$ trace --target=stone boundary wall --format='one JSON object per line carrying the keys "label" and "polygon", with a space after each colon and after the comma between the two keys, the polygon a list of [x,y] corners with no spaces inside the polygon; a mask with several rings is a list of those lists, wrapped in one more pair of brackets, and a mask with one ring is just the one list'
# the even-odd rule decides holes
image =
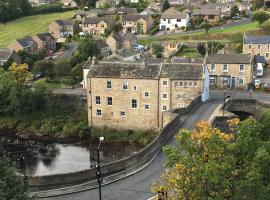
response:
{"label": "stone boundary wall", "polygon": [[62,111],[63,110],[68,109],[68,110],[77,111],[87,111],[87,101],[86,96],[82,95],[68,94],[54,94],[56,103],[58,103]]}
{"label": "stone boundary wall", "polygon": [[[129,170],[133,170],[148,163],[160,152],[162,148],[175,134],[176,128],[178,128],[182,121],[183,117],[190,113],[195,107],[201,103],[201,98],[199,95],[187,108],[179,109],[174,111],[177,115],[167,126],[163,128],[158,136],[149,144],[138,152],[128,157],[119,160],[104,164],[101,166],[101,170],[104,177],[120,172]],[[43,176],[28,177],[29,181],[30,191],[40,191],[54,188],[59,188],[73,185],[94,180],[96,179],[95,168],[90,168],[92,169],[72,173]]]}

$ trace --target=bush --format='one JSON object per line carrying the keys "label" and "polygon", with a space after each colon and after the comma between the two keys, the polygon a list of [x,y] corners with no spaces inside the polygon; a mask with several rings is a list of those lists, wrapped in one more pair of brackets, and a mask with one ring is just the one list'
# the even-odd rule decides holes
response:
{"label": "bush", "polygon": [[151,31],[150,29],[150,35],[152,35],[156,34],[159,30],[159,26],[154,27]]}

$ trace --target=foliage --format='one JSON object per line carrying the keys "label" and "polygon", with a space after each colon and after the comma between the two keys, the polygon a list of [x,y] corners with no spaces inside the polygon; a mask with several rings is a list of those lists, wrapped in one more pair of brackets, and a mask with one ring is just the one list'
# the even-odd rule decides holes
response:
{"label": "foliage", "polygon": [[123,28],[122,24],[120,23],[115,23],[115,25],[114,25],[112,30],[115,34],[116,33],[120,32]]}
{"label": "foliage", "polygon": [[211,28],[211,24],[207,23],[208,22],[204,22],[200,24],[200,29],[204,29],[207,34],[210,28]]}
{"label": "foliage", "polygon": [[157,58],[162,58],[164,49],[165,48],[161,45],[163,44],[157,43],[153,44],[152,45],[153,53],[156,57]]}
{"label": "foliage", "polygon": [[157,26],[153,28],[150,30],[150,35],[155,35],[159,30],[159,26]]}
{"label": "foliage", "polygon": [[165,0],[162,7],[162,12],[163,12],[168,9],[170,8],[170,4],[169,4],[168,0]]}
{"label": "foliage", "polygon": [[41,14],[57,12],[59,13],[60,12],[64,12],[69,10],[73,10],[74,8],[65,7],[64,8],[62,4],[56,3],[49,3],[51,4],[46,4],[38,6],[33,8],[33,14]]}
{"label": "foliage", "polygon": [[35,75],[40,73],[46,77],[46,81],[48,77],[53,78],[53,73],[54,63],[52,61],[48,60],[41,60],[36,62],[32,71]]}
{"label": "foliage", "polygon": [[206,53],[205,43],[204,45],[204,43],[198,43],[197,46],[197,50],[203,57]]}
{"label": "foliage", "polygon": [[21,50],[18,53],[21,58],[22,63],[26,63],[29,66],[30,70],[33,68],[35,62],[43,59],[45,57],[41,54],[40,53],[40,52],[36,54],[31,54],[25,51]]}
{"label": "foliage", "polygon": [[207,44],[208,50],[207,48],[208,54],[209,55],[213,55],[215,54],[224,47],[224,44],[219,42],[209,41]]}
{"label": "foliage", "polygon": [[4,159],[0,159],[0,199],[2,200],[6,199],[19,200],[26,200],[31,199],[26,196],[26,188],[24,184],[23,178],[18,176],[15,174],[15,170],[9,161],[8,161]]}
{"label": "foliage", "polygon": [[78,55],[81,61],[85,61],[90,57],[98,56],[100,53],[100,52],[96,44],[93,39],[88,36],[84,38],[79,42],[78,51]]}
{"label": "foliage", "polygon": [[31,80],[32,80],[32,74],[33,73],[29,72],[29,68],[27,64],[21,64],[13,63],[9,68],[9,70],[11,73],[15,78],[18,85],[20,85],[25,84]]}
{"label": "foliage", "polygon": [[265,21],[267,21],[270,17],[269,15],[268,12],[261,10],[257,11],[256,10],[253,14],[252,19],[254,21],[258,21],[260,27]]}
{"label": "foliage", "polygon": [[54,72],[56,76],[56,77],[60,77],[69,76],[71,73],[72,66],[70,64],[69,60],[65,59],[62,59],[58,61],[55,64],[54,68]]}
{"label": "foliage", "polygon": [[236,16],[240,14],[240,13],[239,9],[237,5],[235,5],[231,7],[230,12],[230,16],[231,18]]}
{"label": "foliage", "polygon": [[269,199],[270,189],[270,174],[268,168],[270,163],[269,128],[269,121],[270,111],[266,111],[258,121],[251,118],[239,123],[239,119],[233,119],[228,122],[235,135],[226,134],[222,133],[219,129],[213,128],[206,122],[200,122],[193,131],[183,130],[176,136],[177,145],[175,147],[171,146],[167,146],[164,148],[167,158],[165,165],[166,169],[164,173],[161,177],[161,181],[153,185],[152,189],[155,193],[162,187],[167,191],[170,199],[258,199],[260,200]]}

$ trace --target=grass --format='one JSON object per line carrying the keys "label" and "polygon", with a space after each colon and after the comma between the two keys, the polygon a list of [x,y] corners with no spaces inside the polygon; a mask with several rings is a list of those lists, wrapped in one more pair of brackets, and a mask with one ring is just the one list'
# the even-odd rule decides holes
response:
{"label": "grass", "polygon": [[182,49],[184,50],[179,54],[176,56],[186,57],[193,58],[197,58],[201,56],[199,52],[198,53],[197,49],[193,48],[184,48],[186,49]]}
{"label": "grass", "polygon": [[0,47],[7,47],[13,40],[27,36],[27,35],[32,36],[38,33],[48,32],[48,25],[52,22],[57,19],[66,19],[70,18],[75,14],[76,10],[71,10],[73,11],[70,11],[59,13],[44,14],[25,17],[9,22],[5,24],[0,24]]}
{"label": "grass", "polygon": [[53,90],[56,89],[61,88],[61,83],[59,82],[46,82],[46,80],[47,79],[43,78],[41,79],[40,79],[34,82],[34,84],[41,84],[46,86],[49,90]]}
{"label": "grass", "polygon": [[226,28],[217,30],[210,30],[208,35],[204,32],[206,31],[201,31],[193,33],[188,34],[171,35],[167,35],[157,36],[153,37],[153,36],[145,38],[142,38],[138,40],[139,43],[145,45],[149,45],[154,42],[159,41],[183,41],[183,42],[200,40],[200,42],[203,42],[211,40],[212,41],[224,41],[228,40],[228,36],[229,36],[233,33],[255,31],[262,29],[259,27],[257,22],[253,22],[245,24]]}

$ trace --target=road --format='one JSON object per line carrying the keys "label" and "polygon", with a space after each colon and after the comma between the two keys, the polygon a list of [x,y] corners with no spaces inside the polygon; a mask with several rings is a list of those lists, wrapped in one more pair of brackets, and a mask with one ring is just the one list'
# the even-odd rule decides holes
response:
{"label": "road", "polygon": [[77,50],[78,46],[78,44],[76,43],[71,43],[67,44],[67,49],[61,54],[54,59],[52,60],[57,61],[64,58],[70,58],[75,51]]}
{"label": "road", "polygon": [[[163,165],[165,158],[164,152],[160,152],[150,165],[141,171],[131,176],[111,184],[102,187],[102,195],[104,200],[145,200],[152,196],[150,187],[153,181],[158,179],[161,174],[164,170]],[[209,102],[201,105],[196,111],[188,117],[186,119],[180,128],[192,129],[197,122],[201,120],[208,120],[216,107],[220,104],[221,100],[217,100],[215,101]],[[66,195],[56,197],[46,198],[42,199],[49,200],[98,200],[98,189]],[[174,139],[171,139],[170,144],[175,143]]]}

